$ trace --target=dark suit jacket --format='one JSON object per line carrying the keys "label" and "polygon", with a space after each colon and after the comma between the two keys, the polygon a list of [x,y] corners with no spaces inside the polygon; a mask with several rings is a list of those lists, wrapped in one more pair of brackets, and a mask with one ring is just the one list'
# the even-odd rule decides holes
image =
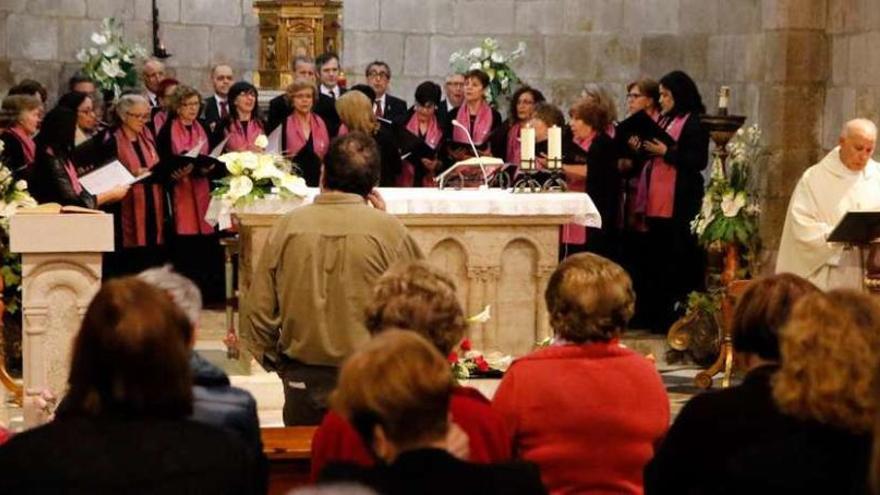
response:
{"label": "dark suit jacket", "polygon": [[679,495],[729,493],[852,493],[848,487],[863,486],[870,454],[870,438],[853,434],[813,422],[799,421],[780,412],[773,401],[770,380],[777,367],[766,366],[750,371],[741,386],[700,394],[689,401],[679,414],[653,459],[645,468],[645,495],[674,494]]}
{"label": "dark suit jacket", "polygon": [[455,458],[443,450],[427,448],[406,452],[400,455],[393,464],[366,468],[351,465],[337,464],[328,465],[321,474],[320,481],[327,482],[353,481],[362,483],[384,495],[412,494],[431,495],[446,495],[452,493],[464,495],[506,494],[510,495],[545,494],[537,466],[530,463],[477,464],[465,462]]}
{"label": "dark suit jacket", "polygon": [[[314,107],[314,112],[323,119],[327,127],[329,135],[331,139],[337,136],[341,122],[335,107],[335,98],[332,98],[323,94],[319,94],[319,98]],[[344,94],[346,90],[340,87],[340,95]]]}
{"label": "dark suit jacket", "polygon": [[3,151],[0,155],[0,162],[11,171],[16,179],[27,179],[26,173],[33,163],[27,163],[23,146],[21,142],[13,135],[9,132],[2,132],[0,135],[0,140],[3,144]]}
{"label": "dark suit jacket", "polygon": [[401,125],[405,124],[404,119],[406,118],[408,111],[407,103],[403,100],[392,95],[386,93],[384,101],[383,118],[391,121],[396,124]]}
{"label": "dark suit jacket", "polygon": [[281,94],[270,100],[269,104],[266,130],[267,134],[272,132],[276,128],[290,115],[292,109],[285,94]]}
{"label": "dark suit jacket", "polygon": [[216,96],[212,96],[203,100],[200,116],[200,119],[208,130],[212,133],[215,129],[221,119]]}

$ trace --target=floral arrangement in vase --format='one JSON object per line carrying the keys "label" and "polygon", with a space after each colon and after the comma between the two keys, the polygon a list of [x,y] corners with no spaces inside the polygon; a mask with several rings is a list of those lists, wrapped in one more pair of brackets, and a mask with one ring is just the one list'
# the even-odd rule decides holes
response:
{"label": "floral arrangement in vase", "polygon": [[[293,173],[294,165],[280,155],[262,152],[244,151],[246,152],[230,152],[217,157],[223,163],[230,174],[216,182],[218,186],[211,194],[234,207],[239,207],[269,195],[306,197],[307,187],[304,179]],[[261,135],[256,140],[256,146],[264,150],[268,144],[267,136]]]}
{"label": "floral arrangement in vase", "polygon": [[[15,314],[20,308],[21,286],[21,255],[10,252],[9,237],[9,219],[18,209],[36,206],[37,203],[28,191],[27,181],[21,180],[15,180],[10,169],[0,163],[0,258],[2,258],[2,267],[0,267],[0,274],[3,284],[2,292],[6,313]],[[2,154],[4,147],[0,140],[0,154]]]}
{"label": "floral arrangement in vase", "polygon": [[[496,351],[484,355],[481,351],[474,349],[470,338],[464,338],[457,349],[452,351],[447,358],[452,368],[453,375],[456,380],[464,380],[475,377],[488,378],[500,378],[512,362],[512,357]],[[467,319],[467,323],[487,323],[491,318],[491,306],[486,306],[481,312]]]}
{"label": "floral arrangement in vase", "polygon": [[137,43],[127,43],[124,39],[122,31],[122,23],[113,18],[105,18],[102,22],[100,31],[92,33],[91,40],[94,46],[81,49],[76,56],[77,60],[83,64],[82,72],[94,80],[101,90],[107,93],[112,93],[114,98],[118,97],[123,89],[137,86],[138,76],[136,68],[137,60],[147,56],[147,51]]}
{"label": "floral arrangement in vase", "polygon": [[758,247],[759,238],[758,234],[760,211],[752,171],[766,155],[765,149],[761,144],[761,130],[756,124],[748,128],[738,130],[727,146],[729,155],[725,166],[717,155],[712,164],[711,175],[708,186],[704,194],[701,210],[691,224],[691,228],[703,246],[711,248],[721,245],[734,245],[741,251],[755,253]]}
{"label": "floral arrangement in vase", "polygon": [[464,73],[470,70],[479,69],[484,71],[489,77],[490,82],[486,90],[486,100],[496,108],[501,98],[508,98],[513,93],[515,85],[519,83],[520,79],[510,64],[522,57],[526,49],[525,42],[519,42],[517,48],[508,54],[499,49],[499,43],[493,38],[485,38],[480,46],[467,50],[463,50],[452,53],[449,59],[450,66],[455,72]]}

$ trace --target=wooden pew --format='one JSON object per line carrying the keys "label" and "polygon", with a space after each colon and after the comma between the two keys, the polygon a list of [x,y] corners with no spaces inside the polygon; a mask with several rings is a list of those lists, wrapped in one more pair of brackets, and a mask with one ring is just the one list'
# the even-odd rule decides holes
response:
{"label": "wooden pew", "polygon": [[292,489],[309,483],[311,444],[316,427],[310,426],[286,427],[261,428],[261,434],[264,452],[269,461],[269,495],[282,495],[287,493]]}

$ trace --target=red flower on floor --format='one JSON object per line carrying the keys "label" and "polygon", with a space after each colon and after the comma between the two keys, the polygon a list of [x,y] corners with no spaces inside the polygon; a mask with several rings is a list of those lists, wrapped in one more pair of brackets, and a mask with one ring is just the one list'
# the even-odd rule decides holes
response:
{"label": "red flower on floor", "polygon": [[461,350],[465,351],[469,351],[472,350],[472,344],[469,338],[464,338],[466,339],[463,339],[460,345]]}

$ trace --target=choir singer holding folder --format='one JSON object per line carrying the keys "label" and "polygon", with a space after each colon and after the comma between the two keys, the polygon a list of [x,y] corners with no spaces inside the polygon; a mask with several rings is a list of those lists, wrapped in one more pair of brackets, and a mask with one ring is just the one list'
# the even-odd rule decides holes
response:
{"label": "choir singer holding folder", "polygon": [[838,288],[861,289],[863,276],[859,249],[845,249],[844,245],[825,241],[829,234],[848,211],[859,210],[880,211],[880,164],[871,159],[877,139],[877,126],[867,119],[855,119],[845,124],[840,136],[839,145],[819,162],[806,170],[798,182],[791,197],[780,244],[776,267],[777,273],[790,272],[804,277],[823,290]]}

